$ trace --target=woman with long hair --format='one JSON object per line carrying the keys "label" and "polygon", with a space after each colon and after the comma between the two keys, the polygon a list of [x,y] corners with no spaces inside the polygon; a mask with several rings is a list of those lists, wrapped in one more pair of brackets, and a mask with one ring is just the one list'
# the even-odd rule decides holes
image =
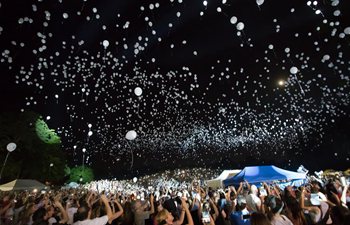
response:
{"label": "woman with long hair", "polygon": [[287,217],[291,220],[294,225],[307,225],[307,223],[303,210],[300,206],[300,204],[294,197],[290,196],[285,198],[286,206],[286,213]]}

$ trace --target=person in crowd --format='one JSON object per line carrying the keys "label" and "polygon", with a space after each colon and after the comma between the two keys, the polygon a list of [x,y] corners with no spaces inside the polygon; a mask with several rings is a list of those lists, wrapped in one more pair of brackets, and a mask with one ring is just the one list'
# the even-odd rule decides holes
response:
{"label": "person in crowd", "polygon": [[250,217],[250,221],[251,225],[271,225],[271,223],[268,219],[266,215],[263,213],[257,212],[253,212]]}
{"label": "person in crowd", "polygon": [[154,213],[155,209],[154,208],[154,197],[152,193],[150,196],[149,202],[150,204],[150,210],[145,211],[145,209],[149,206],[146,204],[142,204],[141,200],[136,200],[134,204],[134,220],[135,218],[134,224],[137,225],[145,225],[145,220],[150,218],[150,215]]}
{"label": "person in crowd", "polygon": [[74,216],[74,221],[73,225],[104,225],[108,223],[106,222],[110,223],[120,215],[119,213],[113,213],[106,195],[102,194],[100,198],[105,207],[106,215],[92,219],[91,218],[91,208],[86,203],[81,204],[77,212]]}
{"label": "person in crowd", "polygon": [[232,212],[230,215],[231,224],[234,225],[250,225],[250,214],[247,208],[247,203],[245,197],[241,195],[238,195],[237,198],[237,202],[236,211]]}
{"label": "person in crowd", "polygon": [[295,197],[292,196],[294,195],[287,195],[286,197],[285,195],[286,211],[286,216],[291,220],[294,225],[308,225],[302,208],[301,208],[299,203]]}
{"label": "person in crowd", "polygon": [[287,216],[283,215],[282,212],[284,208],[285,204],[284,203],[279,197],[273,196],[267,196],[265,203],[268,209],[268,213],[267,214],[270,221],[272,225],[293,225],[293,223],[289,220]]}
{"label": "person in crowd", "polygon": [[132,209],[132,205],[130,201],[126,201],[124,205],[124,213],[122,215],[121,220],[121,224],[119,225],[133,225],[134,223],[134,213]]}
{"label": "person in crowd", "polygon": [[257,189],[256,185],[251,185],[250,189],[250,193],[246,198],[247,203],[247,207],[250,212],[260,212],[261,210],[261,201],[259,197],[258,196],[258,187]]}
{"label": "person in crowd", "polygon": [[164,209],[159,212],[158,213],[155,218],[155,225],[179,225],[183,224],[185,217],[186,214],[187,224],[188,225],[194,225],[190,211],[188,207],[187,208],[187,204],[183,198],[182,200],[182,205],[181,203],[182,209],[180,219],[176,221],[174,221],[174,218],[171,213]]}
{"label": "person in crowd", "polygon": [[[68,216],[66,211],[59,200],[57,198],[53,204],[53,208],[52,206],[50,206],[46,208],[44,206],[36,210],[33,215],[33,225],[53,225],[66,224],[68,221]],[[60,215],[63,217],[58,221],[53,218],[54,212],[54,208],[55,207],[59,209],[60,213]]]}

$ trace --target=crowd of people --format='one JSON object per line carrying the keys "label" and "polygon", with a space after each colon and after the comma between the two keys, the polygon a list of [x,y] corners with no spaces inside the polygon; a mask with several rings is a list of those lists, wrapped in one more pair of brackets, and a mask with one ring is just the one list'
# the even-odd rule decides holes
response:
{"label": "crowd of people", "polygon": [[245,182],[236,187],[232,186],[215,190],[207,187],[198,180],[194,180],[188,184],[182,183],[169,187],[165,181],[163,187],[158,182],[157,187],[147,187],[120,185],[117,180],[110,182],[106,181],[92,182],[83,188],[51,190],[42,191],[0,192],[1,201],[0,206],[1,224],[8,225],[50,225],[54,224],[95,225],[113,224],[120,225],[179,225],[183,224],[190,225],[310,225],[315,224],[350,225],[350,194],[347,184],[334,177],[326,180],[309,180],[301,187],[288,186],[283,189],[273,183],[250,184]]}

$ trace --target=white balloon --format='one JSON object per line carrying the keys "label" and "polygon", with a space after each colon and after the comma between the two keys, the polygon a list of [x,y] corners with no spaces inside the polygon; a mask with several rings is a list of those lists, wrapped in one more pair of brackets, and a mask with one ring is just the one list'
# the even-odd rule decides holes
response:
{"label": "white balloon", "polygon": [[10,152],[14,151],[16,148],[17,147],[15,143],[9,143],[7,146],[7,150]]}
{"label": "white balloon", "polygon": [[91,131],[89,131],[88,134],[88,136],[92,136],[93,132]]}
{"label": "white balloon", "polygon": [[137,182],[137,178],[135,176],[133,179],[134,184],[135,183]]}
{"label": "white balloon", "polygon": [[103,45],[106,49],[109,45],[109,41],[108,40],[104,40],[103,43]]}
{"label": "white balloon", "polygon": [[128,131],[125,137],[127,140],[133,140],[137,137],[137,133],[133,130],[129,131]]}
{"label": "white balloon", "polygon": [[135,95],[137,96],[141,96],[143,91],[142,90],[140,87],[136,87],[134,90]]}
{"label": "white balloon", "polygon": [[232,16],[230,20],[231,24],[235,24],[237,21],[238,20],[236,16],[233,16],[233,18]]}
{"label": "white balloon", "polygon": [[350,35],[350,27],[346,27],[344,30],[344,33],[348,35]]}
{"label": "white balloon", "polygon": [[259,6],[263,4],[264,2],[264,0],[256,0],[257,5],[259,5]]}
{"label": "white balloon", "polygon": [[237,27],[237,30],[243,30],[244,28],[244,23],[243,22],[239,22],[236,27]]}
{"label": "white balloon", "polygon": [[290,73],[292,74],[296,74],[298,72],[298,68],[293,66],[293,67],[290,68]]}

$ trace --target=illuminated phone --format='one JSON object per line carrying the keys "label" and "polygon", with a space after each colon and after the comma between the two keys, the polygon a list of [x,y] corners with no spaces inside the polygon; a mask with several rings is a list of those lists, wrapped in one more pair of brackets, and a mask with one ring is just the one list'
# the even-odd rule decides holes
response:
{"label": "illuminated phone", "polygon": [[210,215],[208,211],[203,211],[202,214],[202,222],[205,223],[210,223]]}

